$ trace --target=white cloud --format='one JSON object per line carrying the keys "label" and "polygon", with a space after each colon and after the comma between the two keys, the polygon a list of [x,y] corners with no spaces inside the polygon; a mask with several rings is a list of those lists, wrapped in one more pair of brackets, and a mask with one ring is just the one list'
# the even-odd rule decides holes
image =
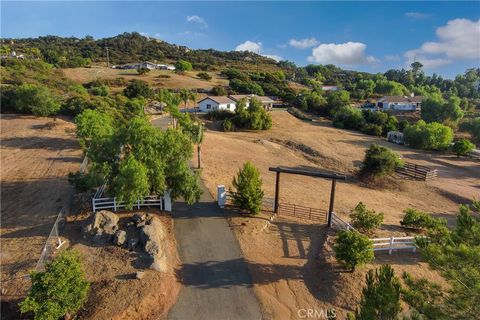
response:
{"label": "white cloud", "polygon": [[348,43],[336,44],[332,43],[328,44],[321,44],[312,49],[312,55],[308,57],[308,61],[323,64],[357,65],[362,64],[371,64],[377,62],[378,60],[372,56],[366,56],[365,54],[366,44],[358,42],[346,42]]}
{"label": "white cloud", "polygon": [[418,19],[418,20],[422,19],[426,19],[426,18],[430,17],[430,14],[423,13],[417,12],[408,12],[404,14],[405,16],[406,17],[414,19]]}
{"label": "white cloud", "polygon": [[261,54],[265,57],[270,58],[278,62],[282,60],[284,60],[281,56],[277,55]]}
{"label": "white cloud", "polygon": [[268,58],[270,58],[278,62],[284,59],[281,56],[273,54],[265,54],[262,52],[263,48],[263,46],[261,42],[255,42],[248,40],[236,46],[235,51],[247,51],[259,54]]}
{"label": "white cloud", "polygon": [[465,19],[456,19],[448,21],[447,25],[437,28],[436,33],[438,41],[423,42],[422,47],[405,52],[404,56],[407,58],[406,65],[410,64],[415,60],[419,61],[427,68],[433,68],[442,65],[448,64],[456,60],[467,59],[480,60],[480,19],[476,21]]}
{"label": "white cloud", "polygon": [[307,38],[298,40],[296,39],[290,39],[289,41],[289,45],[298,49],[304,49],[308,48],[313,47],[319,44],[319,41],[312,37],[313,38]]}
{"label": "white cloud", "polygon": [[258,53],[261,51],[262,47],[262,43],[260,42],[255,42],[247,40],[243,43],[239,44],[235,49],[235,51],[248,51],[256,53]]}
{"label": "white cloud", "polygon": [[191,15],[193,16],[187,16],[187,21],[190,22],[199,24],[202,28],[207,28],[208,26],[208,25],[204,18],[201,17],[196,15]]}

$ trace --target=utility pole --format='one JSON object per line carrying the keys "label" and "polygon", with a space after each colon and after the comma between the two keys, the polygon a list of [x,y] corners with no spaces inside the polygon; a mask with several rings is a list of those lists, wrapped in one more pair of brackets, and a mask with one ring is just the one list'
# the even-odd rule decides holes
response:
{"label": "utility pole", "polygon": [[106,44],[106,49],[107,63],[107,67],[109,68],[110,67],[109,62],[109,56],[108,47]]}

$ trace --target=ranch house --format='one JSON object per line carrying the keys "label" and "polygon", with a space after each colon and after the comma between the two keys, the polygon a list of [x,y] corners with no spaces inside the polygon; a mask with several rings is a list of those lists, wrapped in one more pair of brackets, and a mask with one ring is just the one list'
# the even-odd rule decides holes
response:
{"label": "ranch house", "polygon": [[421,105],[421,102],[423,98],[422,96],[414,96],[410,97],[404,96],[385,96],[377,101],[377,107],[384,110],[412,111],[419,110]]}
{"label": "ranch house", "polygon": [[203,99],[198,102],[198,106],[199,111],[204,112],[209,112],[215,110],[228,110],[234,112],[236,108],[236,104],[242,99],[246,98],[247,100],[246,106],[248,109],[250,99],[254,97],[261,101],[263,106],[267,110],[271,110],[277,102],[269,97],[250,94],[251,95],[240,95],[218,96],[209,96]]}

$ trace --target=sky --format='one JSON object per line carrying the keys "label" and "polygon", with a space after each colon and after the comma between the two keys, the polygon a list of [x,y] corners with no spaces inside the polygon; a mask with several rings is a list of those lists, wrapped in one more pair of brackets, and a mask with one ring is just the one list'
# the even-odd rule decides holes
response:
{"label": "sky", "polygon": [[212,48],[225,51],[240,50],[250,50],[273,58],[292,61],[301,66],[309,64],[334,64],[347,69],[374,72],[383,72],[392,68],[406,68],[415,60],[424,64],[424,69],[427,74],[437,73],[449,79],[469,68],[480,67],[480,2],[411,1],[381,2],[358,1],[352,2],[203,2],[161,2],[157,1],[143,2],[111,1],[97,2],[63,1],[47,2],[5,1],[1,0],[1,38],[20,38],[50,35],[83,37],[89,35],[95,38],[110,37],[125,32],[137,31],[144,35],[196,49]]}

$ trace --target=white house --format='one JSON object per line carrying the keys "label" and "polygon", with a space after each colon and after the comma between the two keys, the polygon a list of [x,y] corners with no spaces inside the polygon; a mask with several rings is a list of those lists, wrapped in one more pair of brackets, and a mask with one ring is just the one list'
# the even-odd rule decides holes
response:
{"label": "white house", "polygon": [[276,101],[268,97],[264,96],[259,96],[251,94],[247,95],[240,95],[218,96],[209,96],[203,99],[198,102],[198,106],[199,111],[204,112],[208,112],[216,110],[228,110],[234,112],[236,108],[237,103],[242,99],[246,98],[246,107],[248,108],[250,104],[250,99],[254,97],[261,101],[263,106],[267,110],[271,110]]}
{"label": "white house", "polygon": [[412,111],[419,110],[422,102],[423,98],[422,96],[414,96],[410,97],[404,96],[385,96],[377,101],[377,107],[384,110]]}
{"label": "white house", "polygon": [[338,86],[332,85],[322,85],[322,90],[325,91],[337,91],[339,90]]}
{"label": "white house", "polygon": [[199,111],[204,112],[210,112],[216,110],[228,110],[233,112],[235,111],[236,103],[235,101],[226,96],[208,96],[198,102],[198,107]]}

